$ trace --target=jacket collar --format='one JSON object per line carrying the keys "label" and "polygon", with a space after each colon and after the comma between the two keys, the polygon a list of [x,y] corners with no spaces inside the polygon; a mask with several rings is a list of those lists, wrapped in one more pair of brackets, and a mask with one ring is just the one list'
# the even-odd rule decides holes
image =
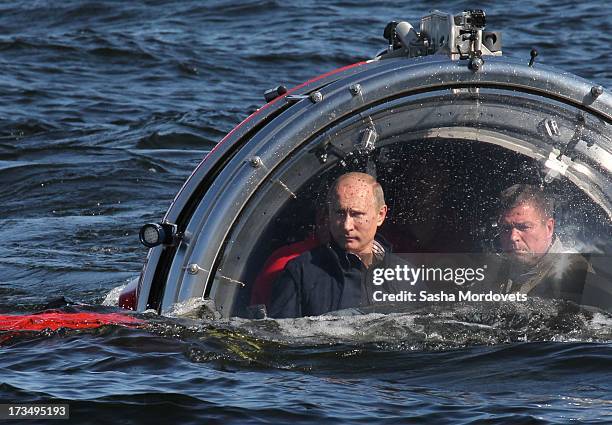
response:
{"label": "jacket collar", "polygon": [[[346,269],[350,268],[352,266],[363,266],[363,263],[358,255],[348,252],[338,245],[332,237],[330,237],[329,247],[337,256],[341,266]],[[382,263],[389,248],[383,237],[377,234],[373,243],[373,259],[372,266]]]}

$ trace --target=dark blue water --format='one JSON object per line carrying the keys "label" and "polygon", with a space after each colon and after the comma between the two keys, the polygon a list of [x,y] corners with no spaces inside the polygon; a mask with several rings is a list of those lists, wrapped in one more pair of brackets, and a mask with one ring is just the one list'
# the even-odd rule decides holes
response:
{"label": "dark blue water", "polygon": [[[502,31],[504,55],[528,61],[531,47],[539,48],[538,62],[559,67],[608,87],[612,86],[609,53],[612,29],[612,7],[605,1],[420,2],[388,1],[377,5],[356,1],[141,1],[136,2],[36,1],[7,1],[0,3],[0,155],[0,313],[32,312],[67,304],[60,296],[82,305],[64,308],[113,312],[100,305],[112,289],[137,276],[146,253],[136,237],[140,224],[159,220],[183,181],[206,153],[235,125],[263,103],[263,91],[282,83],[289,87],[329,70],[368,58],[385,47],[382,31],[389,20],[406,20],[416,25],[422,15],[435,8],[454,13],[479,6],[487,11],[488,29]],[[342,322],[330,320],[292,324],[204,321],[178,313],[172,319],[141,315],[150,323],[141,329],[106,327],[91,331],[56,331],[9,336],[0,349],[0,402],[69,402],[74,423],[371,423],[523,423],[612,422],[612,334],[610,317],[544,305],[529,312],[492,312],[490,317],[441,318],[438,322],[419,317]]]}

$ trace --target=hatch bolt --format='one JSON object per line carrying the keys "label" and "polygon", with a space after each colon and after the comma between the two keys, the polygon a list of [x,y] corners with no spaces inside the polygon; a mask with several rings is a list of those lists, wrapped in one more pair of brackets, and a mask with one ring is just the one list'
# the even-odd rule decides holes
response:
{"label": "hatch bolt", "polygon": [[310,100],[314,103],[318,103],[322,101],[323,100],[323,96],[321,92],[317,91],[316,91],[309,95]]}
{"label": "hatch bolt", "polygon": [[201,268],[198,264],[194,263],[190,264],[186,267],[188,273],[192,275],[198,274],[200,270],[201,271],[206,271],[205,269]]}
{"label": "hatch bolt", "polygon": [[249,161],[250,165],[254,168],[259,168],[263,166],[263,162],[261,158],[258,156],[253,156]]}
{"label": "hatch bolt", "polygon": [[483,59],[479,56],[474,56],[469,60],[468,65],[469,69],[470,69],[475,72],[479,71],[482,67],[484,63]]}
{"label": "hatch bolt", "polygon": [[591,95],[595,98],[596,98],[603,94],[604,91],[603,86],[599,85],[595,86],[594,85],[591,89]]}

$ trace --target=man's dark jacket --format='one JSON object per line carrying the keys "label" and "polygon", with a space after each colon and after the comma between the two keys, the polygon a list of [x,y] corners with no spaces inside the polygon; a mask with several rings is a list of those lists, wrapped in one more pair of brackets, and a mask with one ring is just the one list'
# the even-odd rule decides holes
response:
{"label": "man's dark jacket", "polygon": [[373,286],[372,276],[374,268],[394,268],[397,264],[407,264],[398,257],[386,251],[382,260],[375,261],[367,270],[357,255],[346,252],[332,242],[310,250],[289,262],[280,276],[274,284],[272,290],[272,298],[269,315],[275,318],[288,318],[319,315],[332,311],[369,305],[373,304],[373,292],[378,290],[388,293],[395,293],[403,290],[413,290],[417,288],[404,282],[400,285],[395,281],[385,282],[380,286]]}

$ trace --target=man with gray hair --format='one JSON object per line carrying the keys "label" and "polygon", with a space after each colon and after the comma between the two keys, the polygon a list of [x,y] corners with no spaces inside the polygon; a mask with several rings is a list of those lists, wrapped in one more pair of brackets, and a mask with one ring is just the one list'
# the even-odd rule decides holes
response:
{"label": "man with gray hair", "polygon": [[500,195],[500,214],[498,220],[501,248],[509,260],[502,272],[501,290],[506,293],[515,292],[547,298],[560,298],[580,303],[582,296],[586,273],[589,267],[588,262],[580,255],[565,248],[555,233],[554,202],[539,187],[523,184],[516,184],[504,190]]}
{"label": "man with gray hair", "polygon": [[[271,317],[282,318],[320,315],[332,311],[373,304],[372,270],[377,267],[391,267],[392,256],[376,237],[377,230],[383,223],[387,214],[387,209],[382,188],[375,178],[365,173],[352,172],[340,176],[334,183],[328,195],[330,242],[319,246],[290,261],[272,288],[272,299],[269,313]],[[385,282],[383,289],[391,291],[391,282]]]}

